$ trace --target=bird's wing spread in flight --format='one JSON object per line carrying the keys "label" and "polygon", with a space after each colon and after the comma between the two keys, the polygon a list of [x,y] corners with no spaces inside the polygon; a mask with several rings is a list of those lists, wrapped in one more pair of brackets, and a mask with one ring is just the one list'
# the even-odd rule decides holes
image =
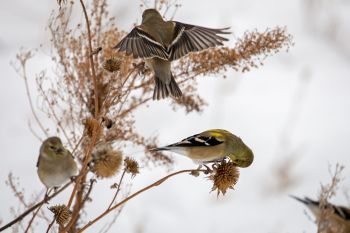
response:
{"label": "bird's wing spread in flight", "polygon": [[202,50],[220,45],[223,45],[223,41],[229,40],[219,35],[222,34],[230,34],[230,32],[224,31],[230,28],[214,29],[208,28],[172,21],[175,25],[175,38],[168,48],[167,51],[169,55],[169,60],[175,60],[180,58],[191,52],[201,51]]}
{"label": "bird's wing spread in flight", "polygon": [[166,60],[168,59],[168,55],[163,45],[158,42],[150,35],[141,29],[142,28],[135,27],[132,31],[121,40],[114,48],[120,51],[125,51],[128,55],[132,54],[134,58],[152,58],[157,57]]}

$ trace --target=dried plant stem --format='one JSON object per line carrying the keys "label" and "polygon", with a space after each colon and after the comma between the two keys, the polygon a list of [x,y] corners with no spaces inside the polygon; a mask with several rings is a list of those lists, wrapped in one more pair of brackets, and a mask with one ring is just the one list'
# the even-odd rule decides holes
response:
{"label": "dried plant stem", "polygon": [[[97,130],[95,127],[93,130],[91,143],[87,149],[86,153],[84,157],[83,166],[77,178],[76,183],[74,187],[68,202],[67,206],[69,209],[71,205],[72,205],[75,194],[77,193],[76,202],[75,201],[75,206],[80,206],[81,204],[83,192],[82,193],[83,187],[84,186],[80,184],[86,180],[86,175],[89,171],[87,166],[91,156],[91,153],[95,144],[97,140]],[[68,231],[72,225],[75,219],[79,214],[80,208],[73,208],[72,217],[71,219],[66,226],[65,229],[60,230],[60,232]]]}
{"label": "dried plant stem", "polygon": [[[79,214],[80,210],[84,208],[84,205],[89,198],[90,195],[93,188],[93,185],[95,181],[94,179],[90,179],[90,183],[89,188],[84,197],[82,198],[82,195],[78,195],[78,194],[76,195],[83,199],[76,202],[80,204],[78,206],[78,204],[74,206],[73,214],[74,213],[75,213],[71,218],[71,222],[70,226],[76,226],[76,223],[79,217]],[[71,233],[72,232],[75,232],[75,230],[70,229]],[[81,192],[82,192],[83,188],[82,189],[78,191]],[[66,228],[67,232],[69,229],[67,228]],[[63,228],[64,227],[60,228],[63,229]]]}
{"label": "dried plant stem", "polygon": [[107,209],[101,214],[97,217],[91,221],[90,221],[77,232],[80,233],[87,229],[89,227],[114,210],[128,201],[132,199],[142,193],[148,190],[161,184],[165,181],[171,177],[179,174],[192,172],[194,171],[203,172],[207,172],[207,170],[189,169],[185,170],[181,170],[170,174],[145,187],[134,193],[115,205],[110,208]]}
{"label": "dried plant stem", "polygon": [[61,121],[57,115],[55,110],[50,101],[48,97],[45,93],[45,91],[42,86],[39,85],[39,90],[40,90],[42,95],[44,98],[44,99],[48,105],[51,112],[51,114],[55,120],[60,130],[61,130],[67,141],[71,148],[72,147],[73,147],[72,143],[69,139],[68,135],[66,131],[62,125]]}
{"label": "dried plant stem", "polygon": [[8,228],[14,224],[20,221],[29,214],[36,209],[41,206],[46,202],[50,200],[67,188],[72,182],[69,182],[61,188],[56,192],[54,193],[46,199],[41,201],[30,208],[24,212],[16,218],[4,226],[3,225],[0,229],[0,232]]}
{"label": "dried plant stem", "polygon": [[124,170],[119,181],[117,190],[112,200],[107,209],[110,209],[114,202],[120,190],[121,185],[125,174],[126,173],[126,169],[124,169]]}
{"label": "dried plant stem", "polygon": [[88,35],[88,39],[89,51],[88,55],[89,57],[90,64],[93,80],[94,89],[95,107],[95,118],[97,119],[99,115],[98,93],[98,81],[96,75],[94,64],[93,56],[91,54],[93,53],[92,44],[91,33],[89,19],[87,13],[86,8],[83,2],[83,0],[80,0],[81,6],[82,6],[85,18]]}
{"label": "dried plant stem", "polygon": [[48,136],[48,134],[38,117],[34,109],[34,106],[32,100],[31,94],[28,82],[28,80],[26,72],[26,60],[21,60],[22,70],[22,74],[21,76],[23,77],[25,84],[26,93],[27,97],[30,107],[30,108],[35,120],[42,131],[45,135],[47,138]]}
{"label": "dried plant stem", "polygon": [[[91,68],[94,91],[95,117],[97,120],[99,116],[98,93],[98,81],[96,75],[93,56],[91,54],[93,53],[92,44],[90,25],[85,5],[84,6],[83,0],[80,1],[84,14],[88,36],[88,43],[89,51],[88,56],[90,63],[90,68]],[[77,197],[75,205],[79,206],[82,204],[77,202],[82,199],[83,192],[78,191],[78,185],[82,189],[83,185],[80,185],[81,182],[86,180],[87,166],[93,146],[94,146],[97,140],[97,133],[95,128],[94,130],[91,143],[88,149],[84,159],[83,166],[81,170],[81,174],[78,176],[76,184],[74,187],[67,206],[69,209],[72,204],[75,194],[78,192]],[[76,216],[78,216],[80,209],[75,207],[72,214],[72,218],[67,225],[66,229],[70,228],[74,222]]]}
{"label": "dried plant stem", "polygon": [[54,216],[53,220],[51,222],[48,226],[47,231],[46,229],[46,233],[50,233],[49,232],[54,223],[56,219],[56,216]]}
{"label": "dried plant stem", "polygon": [[33,214],[33,215],[29,222],[25,231],[23,232],[26,233],[29,231],[29,230],[34,220],[41,208],[44,203],[42,203]]}

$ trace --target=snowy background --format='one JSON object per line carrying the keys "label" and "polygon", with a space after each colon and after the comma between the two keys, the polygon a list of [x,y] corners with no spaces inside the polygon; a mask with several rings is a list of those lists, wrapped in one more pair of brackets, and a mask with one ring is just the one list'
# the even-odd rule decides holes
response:
{"label": "snowy background", "polygon": [[[179,21],[211,27],[231,26],[233,34],[228,45],[233,46],[236,38],[241,36],[245,30],[272,28],[278,25],[287,27],[288,32],[294,36],[295,45],[288,53],[282,52],[266,60],[264,66],[247,73],[228,72],[228,79],[213,77],[200,78],[199,91],[209,104],[203,113],[186,115],[183,111],[173,112],[167,101],[153,102],[148,108],[140,109],[136,115],[138,129],[145,136],[158,134],[162,144],[167,144],[210,128],[224,128],[240,136],[255,152],[255,160],[251,167],[241,170],[241,175],[235,190],[217,198],[215,192],[209,193],[212,183],[204,179],[185,175],[178,176],[132,200],[126,205],[111,232],[143,232],[147,233],[176,232],[219,232],[259,233],[316,232],[316,227],[305,214],[303,206],[290,198],[288,194],[317,198],[321,184],[330,181],[329,164],[341,163],[346,166],[338,194],[332,201],[337,204],[350,205],[344,194],[344,190],[350,190],[350,142],[350,25],[350,2],[343,0],[322,1],[310,0],[299,1],[259,0],[193,0],[182,2],[182,6],[174,18]],[[0,68],[1,72],[0,99],[1,112],[0,117],[0,219],[5,223],[12,218],[8,208],[17,204],[5,181],[10,170],[19,178],[27,193],[40,192],[44,189],[37,177],[35,167],[40,143],[29,131],[27,121],[34,122],[26,99],[24,83],[10,65],[20,47],[35,48],[49,43],[49,33],[44,29],[52,8],[58,8],[55,1],[26,1],[15,0],[0,2]],[[138,1],[120,1],[110,6],[111,12],[119,19],[118,24],[122,29],[129,30],[135,21],[140,22],[141,12]],[[164,169],[144,169],[141,175],[135,177],[131,190],[136,190],[166,174]],[[96,197],[93,207],[87,209],[92,218],[104,207],[107,196],[105,190],[112,181],[108,181],[92,194]],[[29,63],[29,74],[40,71],[50,60],[48,54],[39,52],[34,61]],[[196,167],[189,159],[174,155],[174,170]],[[104,223],[91,228],[86,232],[96,232]],[[60,199],[54,199],[51,204],[59,203]],[[135,159],[142,155],[134,151]],[[154,112],[160,113],[155,118]],[[33,82],[34,76],[29,77]],[[67,200],[61,195],[62,200]]]}

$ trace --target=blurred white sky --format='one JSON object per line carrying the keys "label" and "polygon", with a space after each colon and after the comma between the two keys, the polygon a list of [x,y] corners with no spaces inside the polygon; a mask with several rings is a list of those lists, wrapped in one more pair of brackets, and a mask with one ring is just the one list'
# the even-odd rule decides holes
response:
{"label": "blurred white sky", "polygon": [[[255,161],[251,167],[241,170],[241,175],[235,190],[228,192],[225,197],[216,198],[216,193],[209,193],[212,184],[204,179],[186,175],[178,176],[132,200],[125,207],[113,229],[120,232],[184,232],[238,232],[242,233],[281,232],[316,232],[315,226],[305,215],[300,204],[289,198],[288,194],[317,197],[321,182],[325,183],[330,180],[328,165],[345,164],[344,178],[337,196],[332,200],[338,204],[349,205],[343,194],[343,189],[349,190],[350,138],[350,51],[349,44],[350,2],[338,0],[331,1],[225,0],[208,1],[201,0],[182,1],[182,6],[175,16],[175,20],[211,27],[222,27],[231,26],[233,33],[229,45],[233,47],[235,39],[246,30],[257,28],[261,30],[278,25],[285,26],[294,37],[295,45],[288,53],[282,52],[266,60],[264,66],[247,73],[228,72],[228,79],[213,77],[200,78],[199,91],[209,104],[203,113],[185,115],[183,111],[173,112],[167,101],[154,102],[136,114],[138,130],[145,136],[158,134],[163,145],[210,128],[224,128],[240,136],[255,152]],[[37,177],[35,166],[40,143],[30,132],[27,125],[28,120],[34,122],[27,101],[23,82],[9,65],[22,45],[26,48],[38,48],[40,44],[48,45],[50,35],[45,29],[46,23],[52,9],[57,9],[55,0],[34,2],[14,0],[0,3],[0,69],[2,73],[0,89],[0,105],[2,109],[0,116],[1,161],[0,168],[0,218],[6,223],[10,218],[9,207],[17,205],[4,181],[11,170],[18,177],[27,193],[39,192],[43,189]],[[134,22],[141,18],[138,1],[121,1],[110,6],[111,12],[117,16],[119,25],[128,31]],[[291,178],[297,180],[294,185],[280,192],[275,192],[278,178],[274,171],[286,160],[290,161]],[[105,191],[113,181],[99,182],[99,187],[93,195],[98,197],[88,211],[90,217],[96,216],[98,209],[103,209],[107,198]],[[140,176],[136,176],[131,189],[135,191],[166,173],[163,169],[144,170]],[[29,73],[38,72],[51,62],[48,54],[39,52],[35,60],[29,63]],[[194,164],[186,158],[174,155],[175,161],[174,169],[195,168]],[[86,232],[95,232],[102,226],[98,224]],[[34,74],[31,78],[34,91]],[[136,159],[142,154],[132,154]],[[51,204],[59,203],[58,199]]]}

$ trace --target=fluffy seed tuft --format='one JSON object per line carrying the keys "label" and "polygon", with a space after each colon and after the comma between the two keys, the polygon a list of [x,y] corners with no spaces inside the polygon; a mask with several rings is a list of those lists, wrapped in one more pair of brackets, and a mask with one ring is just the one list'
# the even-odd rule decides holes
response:
{"label": "fluffy seed tuft", "polygon": [[97,177],[102,178],[108,178],[113,176],[119,171],[122,161],[122,155],[121,151],[115,150],[113,150],[112,146],[109,144],[98,144],[94,149],[92,153],[92,160],[90,163],[90,168],[92,172],[96,174]]}

